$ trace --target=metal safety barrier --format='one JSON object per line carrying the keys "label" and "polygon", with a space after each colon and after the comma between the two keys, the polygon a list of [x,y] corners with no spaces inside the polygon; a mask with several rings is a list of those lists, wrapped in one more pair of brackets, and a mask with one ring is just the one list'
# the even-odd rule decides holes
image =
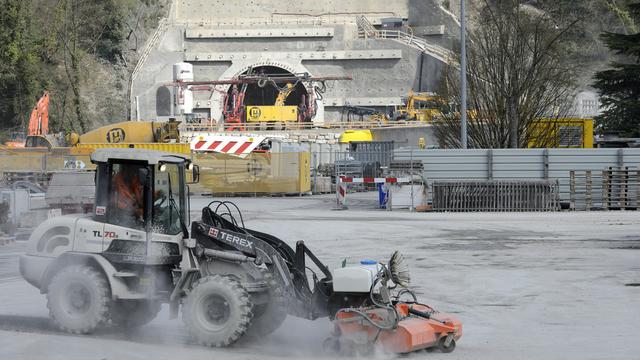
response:
{"label": "metal safety barrier", "polygon": [[513,180],[488,180],[484,181],[433,181],[433,211],[465,212],[470,211],[495,211],[502,212],[525,211],[555,211],[559,209],[558,190],[558,181],[532,180],[527,181]]}

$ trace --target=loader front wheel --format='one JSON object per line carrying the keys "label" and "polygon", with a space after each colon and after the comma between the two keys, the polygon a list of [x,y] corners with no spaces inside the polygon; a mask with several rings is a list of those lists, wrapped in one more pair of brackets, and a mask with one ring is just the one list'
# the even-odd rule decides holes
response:
{"label": "loader front wheel", "polygon": [[201,278],[195,283],[185,300],[183,311],[183,319],[191,334],[198,343],[208,346],[223,347],[231,345],[245,334],[251,323],[252,317],[252,304],[248,293],[239,281],[230,276],[212,275]]}
{"label": "loader front wheel", "polygon": [[111,296],[107,281],[100,272],[90,267],[81,265],[74,265],[64,268],[53,277],[48,287],[47,296],[47,305],[52,319],[59,328],[70,333],[81,334],[89,333],[108,321]]}
{"label": "loader front wheel", "polygon": [[269,270],[262,269],[263,279],[267,284],[268,288],[269,302],[263,306],[265,307],[261,313],[256,312],[252,321],[252,324],[248,331],[248,335],[255,337],[267,336],[279,328],[287,317],[286,300],[284,290],[280,284],[275,280]]}

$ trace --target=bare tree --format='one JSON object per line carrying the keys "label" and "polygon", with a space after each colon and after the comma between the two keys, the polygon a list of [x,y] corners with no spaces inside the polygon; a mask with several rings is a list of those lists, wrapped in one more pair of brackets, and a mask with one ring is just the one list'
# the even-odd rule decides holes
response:
{"label": "bare tree", "polygon": [[[567,61],[568,55],[560,42],[567,32],[579,19],[561,21],[551,17],[545,9],[534,8],[518,0],[503,0],[497,1],[483,0],[474,18],[470,19],[472,30],[469,35],[467,56],[468,66],[468,135],[469,147],[482,148],[513,148],[526,147],[533,141],[539,146],[552,141],[556,127],[553,122],[540,122],[539,119],[565,116],[571,106],[571,99],[574,93],[574,67]],[[460,148],[460,113],[453,111],[435,122],[435,131],[442,147]],[[444,95],[454,104],[460,104],[460,94],[458,70],[451,67],[446,70]]]}

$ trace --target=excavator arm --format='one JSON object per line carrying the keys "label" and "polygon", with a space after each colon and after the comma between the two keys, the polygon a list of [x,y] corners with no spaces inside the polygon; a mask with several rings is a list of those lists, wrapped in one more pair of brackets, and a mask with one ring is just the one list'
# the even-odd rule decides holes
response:
{"label": "excavator arm", "polygon": [[47,135],[49,131],[48,124],[49,117],[48,115],[49,95],[48,91],[45,91],[42,97],[38,101],[36,105],[33,109],[31,113],[29,122],[28,127],[28,136],[40,135]]}
{"label": "excavator arm", "polygon": [[275,102],[274,105],[277,106],[284,106],[287,98],[295,88],[293,84],[289,83],[287,83],[285,87],[282,89],[280,89]]}

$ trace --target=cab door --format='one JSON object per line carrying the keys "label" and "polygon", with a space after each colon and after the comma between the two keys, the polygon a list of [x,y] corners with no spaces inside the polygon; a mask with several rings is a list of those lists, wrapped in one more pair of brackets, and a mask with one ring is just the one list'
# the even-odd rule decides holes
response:
{"label": "cab door", "polygon": [[[115,240],[120,243],[113,246],[129,246],[132,248],[139,248],[146,243],[146,234],[143,229],[139,229],[126,227],[108,223],[104,223],[104,234],[102,243],[103,251],[107,251]],[[127,245],[128,242],[134,242],[138,244],[131,244]]]}
{"label": "cab door", "polygon": [[104,211],[104,224],[102,244],[102,251],[116,250],[135,253],[139,252],[140,248],[144,249],[144,244],[146,240],[145,224],[148,220],[146,201],[149,199],[148,188],[144,186],[145,181],[149,181],[149,172],[146,164],[134,161],[114,162],[109,164],[107,179],[104,179],[107,196],[102,200],[106,205]]}

